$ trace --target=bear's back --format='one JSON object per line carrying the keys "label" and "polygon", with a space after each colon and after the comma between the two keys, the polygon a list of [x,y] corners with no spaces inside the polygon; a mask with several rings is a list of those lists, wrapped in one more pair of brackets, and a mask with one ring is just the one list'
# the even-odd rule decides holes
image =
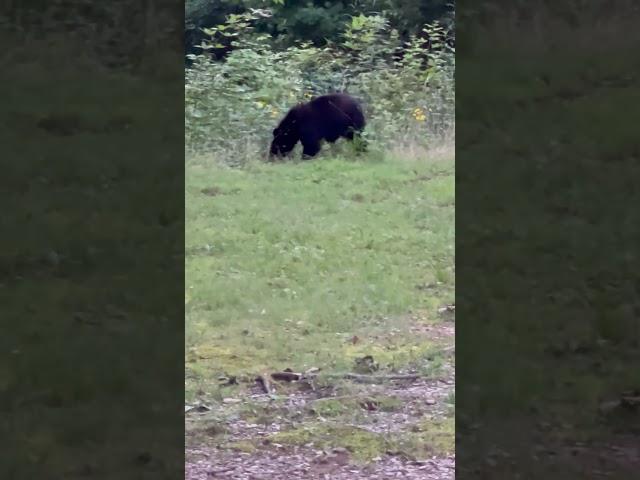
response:
{"label": "bear's back", "polygon": [[341,93],[320,96],[310,101],[306,106],[305,110],[309,112],[313,112],[313,116],[322,123],[335,128],[350,126],[359,129],[365,128],[365,120],[359,103],[352,97],[347,94]]}

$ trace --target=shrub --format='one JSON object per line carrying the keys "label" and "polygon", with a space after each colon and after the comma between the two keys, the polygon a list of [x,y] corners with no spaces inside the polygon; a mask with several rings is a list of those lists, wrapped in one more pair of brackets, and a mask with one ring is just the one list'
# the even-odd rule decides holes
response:
{"label": "shrub", "polygon": [[230,16],[225,23],[207,31],[211,39],[204,49],[216,47],[220,38],[231,39],[233,50],[224,61],[213,61],[205,55],[192,55],[193,66],[186,71],[185,98],[185,126],[187,154],[212,152],[216,158],[231,164],[243,163],[251,158],[265,156],[271,137],[271,130],[291,106],[314,96],[335,91],[346,91],[363,101],[368,121],[366,133],[369,142],[382,151],[413,144],[426,147],[454,130],[454,51],[443,40],[446,33],[444,27],[434,24],[425,26],[423,33],[429,36],[431,46],[428,52],[424,47],[424,41],[414,36],[404,45],[400,42],[398,32],[390,28],[387,20],[380,15],[352,17],[341,40],[319,48],[305,42],[279,51],[273,47],[269,36],[253,33],[252,22],[256,15],[266,15],[265,10],[257,13]]}

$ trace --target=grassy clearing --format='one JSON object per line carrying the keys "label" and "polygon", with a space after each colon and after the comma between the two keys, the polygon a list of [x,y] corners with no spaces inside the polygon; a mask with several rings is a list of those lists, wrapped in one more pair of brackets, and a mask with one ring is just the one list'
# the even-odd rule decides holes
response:
{"label": "grassy clearing", "polygon": [[396,159],[374,162],[327,158],[309,162],[253,166],[242,170],[219,167],[212,161],[202,158],[188,162],[186,196],[186,285],[187,399],[198,390],[220,395],[214,381],[219,374],[240,375],[290,367],[297,371],[312,367],[341,371],[350,370],[355,358],[369,354],[384,368],[398,368],[410,363],[419,364],[436,348],[422,339],[410,338],[408,310],[421,311],[426,321],[438,321],[437,307],[454,299],[454,165],[452,159],[415,162]]}
{"label": "grassy clearing", "polygon": [[[251,453],[266,448],[344,448],[353,462],[366,462],[392,451],[413,458],[452,453],[453,430],[415,412],[418,424],[390,435],[362,427],[374,421],[365,405],[382,415],[401,415],[407,400],[378,387],[319,377],[314,387],[332,392],[335,397],[309,398],[299,406],[293,398],[305,398],[296,386],[280,386],[267,404],[245,397],[256,374],[289,368],[299,372],[317,366],[325,373],[354,371],[371,366],[357,361],[370,354],[378,372],[402,371],[411,368],[427,376],[437,375],[448,360],[443,353],[443,340],[415,333],[416,329],[443,321],[437,308],[454,300],[454,161],[443,149],[430,159],[405,157],[353,160],[327,155],[314,161],[273,164],[254,164],[240,170],[224,167],[207,157],[192,158],[187,162],[186,211],[186,401],[203,400],[220,405],[207,417],[187,421],[188,445],[215,444],[225,449]],[[234,435],[227,430],[239,420],[267,431],[259,436]],[[237,384],[222,387],[217,381],[220,376],[239,378]],[[451,409],[440,421],[453,422]]]}

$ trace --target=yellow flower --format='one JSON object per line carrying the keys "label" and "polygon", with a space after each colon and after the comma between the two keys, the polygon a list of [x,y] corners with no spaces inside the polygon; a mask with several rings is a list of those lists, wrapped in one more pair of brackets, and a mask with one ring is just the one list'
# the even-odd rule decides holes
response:
{"label": "yellow flower", "polygon": [[279,112],[277,109],[273,108],[271,111],[271,116],[272,118],[276,118],[278,116]]}
{"label": "yellow flower", "polygon": [[424,111],[420,108],[418,107],[413,110],[412,114],[416,121],[422,122],[426,120],[426,115]]}
{"label": "yellow flower", "polygon": [[267,104],[265,102],[261,101],[257,101],[256,104],[257,104],[259,108],[264,108]]}
{"label": "yellow flower", "polygon": [[309,99],[313,97],[313,94],[310,92],[305,92],[303,95],[305,99]]}

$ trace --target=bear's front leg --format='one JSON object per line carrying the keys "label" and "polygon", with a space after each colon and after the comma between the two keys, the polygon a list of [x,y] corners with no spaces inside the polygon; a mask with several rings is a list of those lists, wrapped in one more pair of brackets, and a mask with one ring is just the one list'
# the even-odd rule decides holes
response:
{"label": "bear's front leg", "polygon": [[312,138],[310,139],[302,139],[303,150],[302,159],[309,159],[315,156],[320,151],[321,147],[319,139]]}

